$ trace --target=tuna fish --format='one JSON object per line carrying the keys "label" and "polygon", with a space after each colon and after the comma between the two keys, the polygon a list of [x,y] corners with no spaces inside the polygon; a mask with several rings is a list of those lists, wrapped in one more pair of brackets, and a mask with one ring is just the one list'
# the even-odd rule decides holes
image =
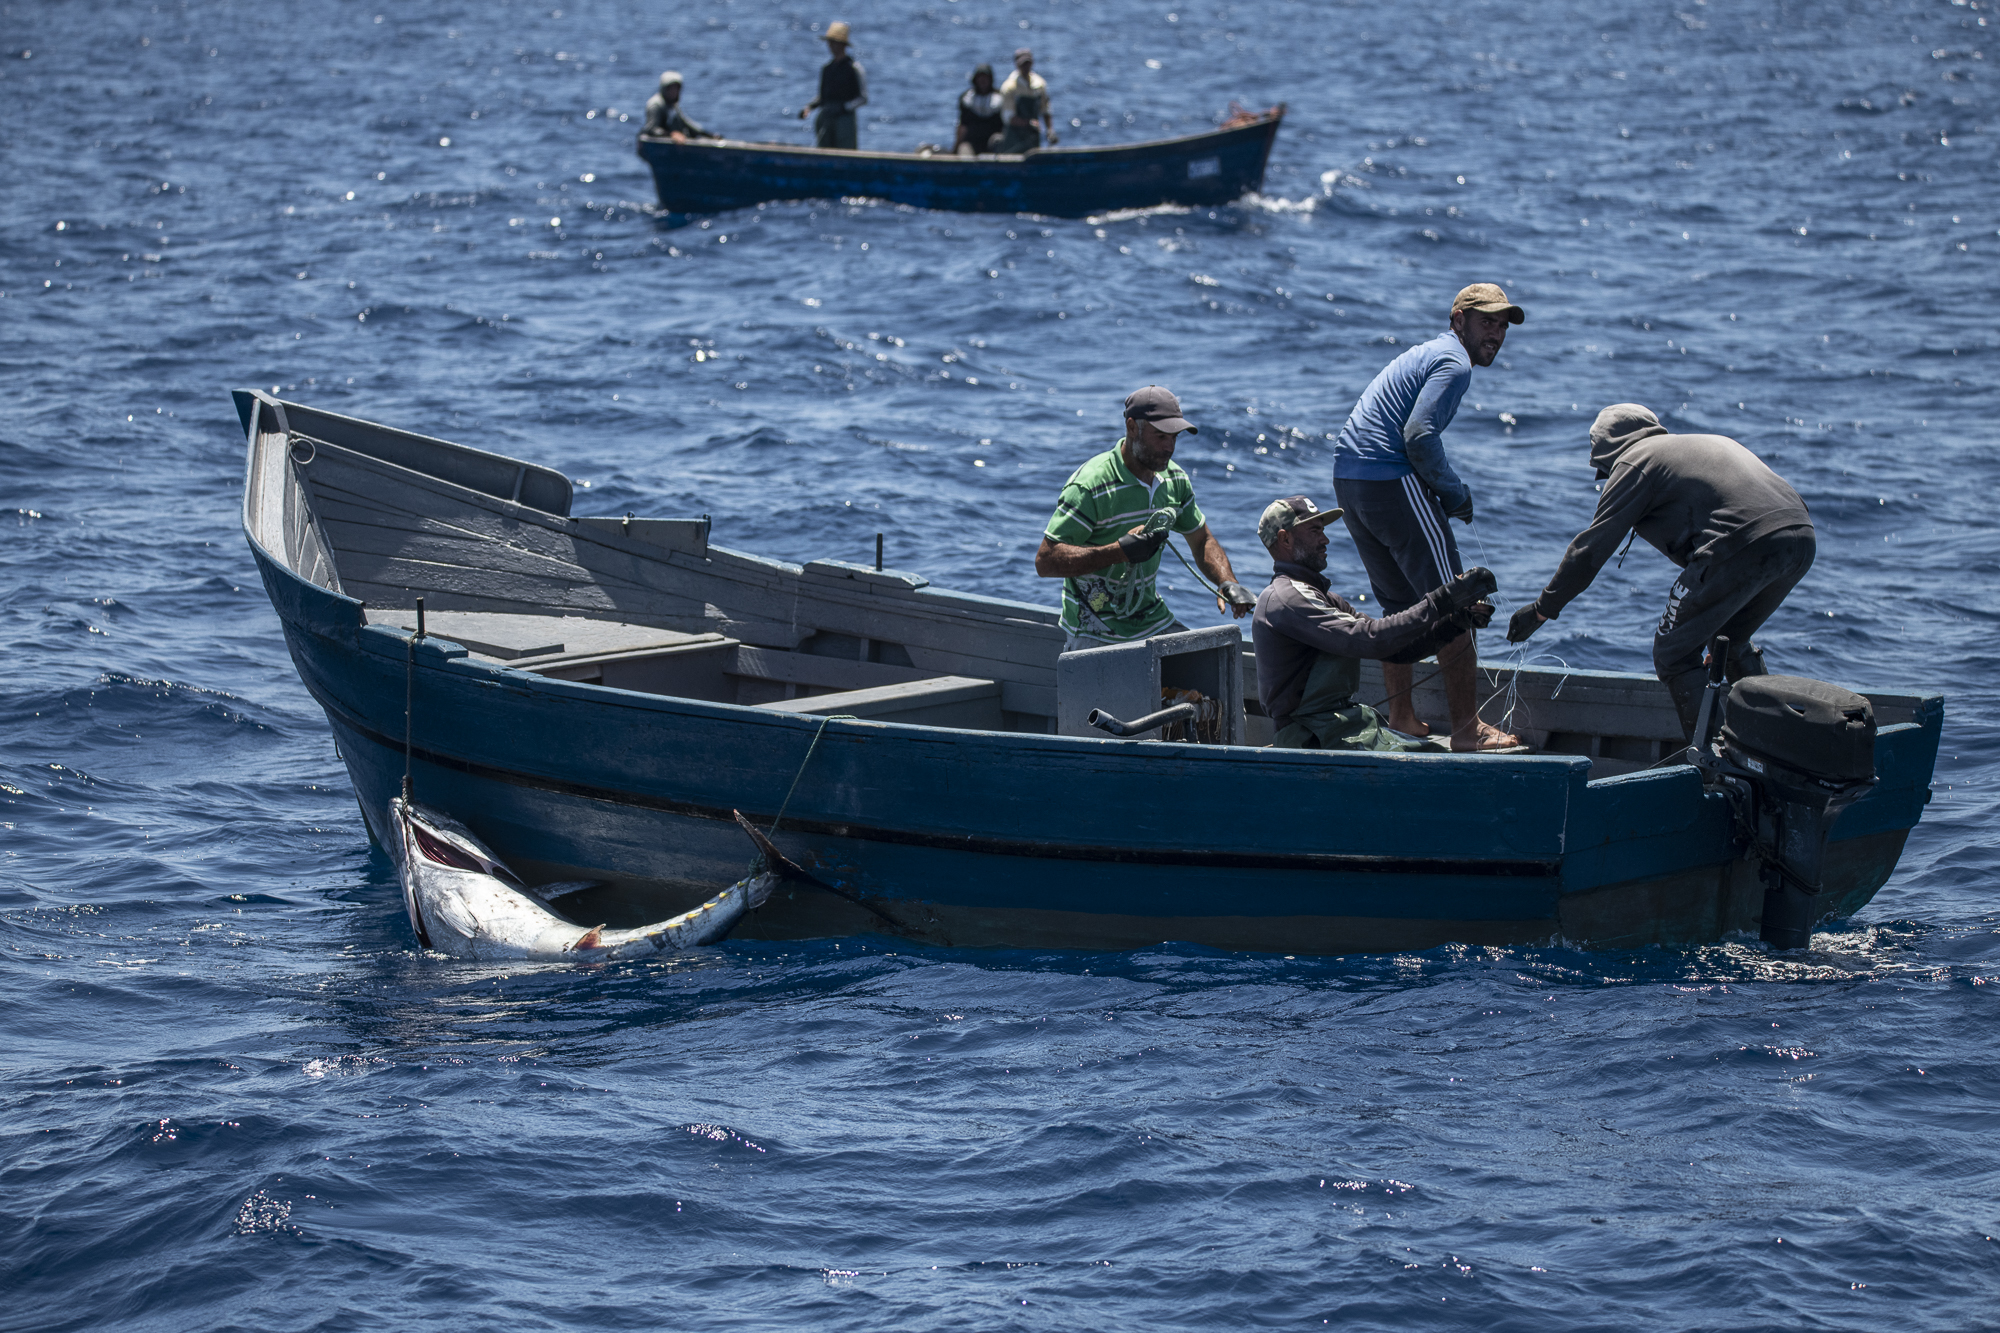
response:
{"label": "tuna fish", "polygon": [[566,883],[530,888],[462,824],[435,811],[394,798],[390,816],[406,909],[422,947],[469,959],[531,958],[596,962],[644,957],[711,944],[724,938],[748,912],[763,904],[776,884],[787,878],[817,883],[737,813],[737,819],[759,851],[751,874],[698,906],[668,920],[632,929],[579,926],[549,909],[548,901],[591,885]]}

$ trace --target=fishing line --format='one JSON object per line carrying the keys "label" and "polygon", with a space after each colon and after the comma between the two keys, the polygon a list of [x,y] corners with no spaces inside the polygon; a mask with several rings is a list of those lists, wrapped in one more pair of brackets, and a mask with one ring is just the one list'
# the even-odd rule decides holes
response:
{"label": "fishing line", "polygon": [[417,625],[407,641],[406,664],[405,755],[405,770],[402,781],[402,797],[407,807],[413,802],[412,756],[413,750],[414,649],[417,641],[425,636],[425,599],[420,597],[416,599]]}
{"label": "fishing line", "polygon": [[1212,594],[1220,598],[1221,594],[1218,588],[1209,583],[1203,575],[1180,551],[1170,540],[1166,545],[1166,549],[1172,552],[1176,557],[1195,577],[1200,584]]}
{"label": "fishing line", "polygon": [[[909,934],[909,928],[894,916],[850,891],[828,883],[808,873],[808,881],[872,914],[898,933]],[[781,806],[768,831],[767,837],[775,834],[799,782],[816,749],[827,724],[833,720],[859,720],[853,715],[836,714],[823,716],[819,725]],[[756,874],[764,858],[761,852],[750,863],[748,874]]]}
{"label": "fishing line", "polygon": [[774,835],[787,809],[798,784],[807,766],[815,751],[826,726],[831,720],[858,720],[853,715],[837,714],[823,717],[782,803],[779,811],[768,831],[767,836]]}

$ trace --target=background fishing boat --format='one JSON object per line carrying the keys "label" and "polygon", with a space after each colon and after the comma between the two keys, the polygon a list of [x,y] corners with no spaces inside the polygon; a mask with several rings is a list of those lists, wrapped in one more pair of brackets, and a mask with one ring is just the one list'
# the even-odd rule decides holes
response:
{"label": "background fishing boat", "polygon": [[1240,117],[1213,131],[1156,141],[1101,147],[1055,147],[1027,153],[960,157],[947,153],[908,153],[825,149],[732,140],[674,141],[641,133],[637,151],[653,172],[661,208],[675,213],[711,213],[785,199],[869,197],[930,209],[1071,216],[1168,204],[1210,206],[1228,203],[1262,187],[1268,156],[1286,109],[1281,105],[1264,112]]}
{"label": "background fishing boat", "polygon": [[[815,892],[772,901],[743,933],[784,937],[895,929],[932,942],[1122,948],[1175,939],[1234,949],[1324,953],[1566,938],[1605,944],[1705,940],[1757,928],[1765,891],[1725,799],[1672,757],[1682,741],[1668,696],[1651,678],[1603,672],[1520,672],[1515,725],[1553,753],[1522,757],[1328,753],[1052,734],[1116,689],[1107,679],[1076,688],[1053,609],[932,588],[921,575],[832,561],[785,564],[710,544],[708,520],[571,517],[571,482],[553,469],[240,391],[249,455],[243,524],[302,680],[326,712],[370,829],[379,840],[408,761],[420,800],[456,815],[530,880],[600,879],[608,886],[566,908],[622,925],[693,905],[744,870],[734,808],[765,824],[784,811],[778,844],[874,910]],[[1943,713],[1938,696],[1875,692],[1877,783],[1835,827],[1818,917],[1849,915],[1883,885],[1924,805]],[[1232,709],[1227,731],[1252,744],[1270,732],[1254,711],[1254,661],[1225,627],[1228,671],[1204,691]],[[413,638],[417,597],[430,607],[429,638]],[[1419,709],[1441,717],[1441,699],[1423,693]]]}

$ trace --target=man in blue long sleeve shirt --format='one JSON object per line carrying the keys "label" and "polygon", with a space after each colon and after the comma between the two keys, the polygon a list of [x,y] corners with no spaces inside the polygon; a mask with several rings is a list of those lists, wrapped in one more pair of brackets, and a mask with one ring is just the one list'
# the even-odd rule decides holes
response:
{"label": "man in blue long sleeve shirt", "polygon": [[[1472,493],[1447,460],[1441,438],[1470,384],[1473,366],[1490,366],[1503,343],[1508,325],[1523,323],[1524,314],[1496,284],[1476,283],[1461,290],[1453,301],[1448,331],[1401,354],[1369,383],[1343,427],[1335,446],[1335,489],[1352,537],[1384,615],[1399,613],[1463,571],[1447,518],[1473,519]],[[1470,633],[1439,652],[1455,751],[1508,749],[1520,743],[1477,717],[1476,643]],[[1430,730],[1416,715],[1411,697],[1413,671],[1409,665],[1389,663],[1383,667],[1392,728],[1423,736]]]}

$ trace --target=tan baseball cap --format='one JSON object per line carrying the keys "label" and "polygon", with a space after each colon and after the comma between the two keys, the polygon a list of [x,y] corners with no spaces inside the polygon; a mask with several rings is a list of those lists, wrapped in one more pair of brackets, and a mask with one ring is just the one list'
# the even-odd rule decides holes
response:
{"label": "tan baseball cap", "polygon": [[1475,310],[1485,313],[1505,313],[1510,324],[1518,325],[1524,322],[1525,315],[1520,307],[1510,302],[1500,286],[1490,283],[1474,283],[1463,288],[1454,299],[1450,310],[1453,315],[1465,310]]}
{"label": "tan baseball cap", "polygon": [[823,40],[845,43],[850,42],[850,27],[845,21],[835,21],[830,23],[823,36]]}
{"label": "tan baseball cap", "polygon": [[1320,526],[1341,518],[1344,512],[1339,506],[1323,512],[1306,496],[1296,495],[1274,501],[1263,511],[1258,524],[1258,536],[1267,548],[1271,548],[1281,532],[1303,527]]}

